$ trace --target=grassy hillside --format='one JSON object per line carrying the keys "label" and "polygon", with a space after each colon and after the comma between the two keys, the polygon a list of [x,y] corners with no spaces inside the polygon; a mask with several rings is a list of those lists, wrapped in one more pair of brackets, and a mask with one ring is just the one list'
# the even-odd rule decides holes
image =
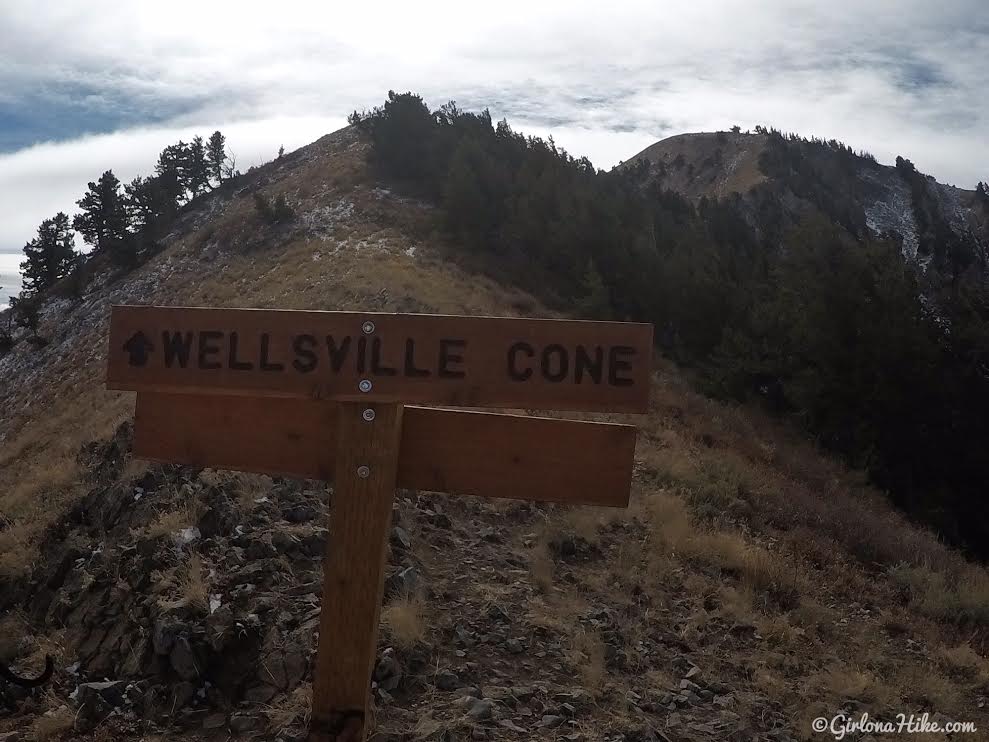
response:
{"label": "grassy hillside", "polygon": [[759,166],[759,160],[766,147],[768,135],[728,132],[684,134],[661,140],[643,150],[624,164],[633,166],[640,162],[647,162],[656,177],[668,188],[695,200],[702,198],[726,198],[734,194],[745,194],[767,179]]}
{"label": "grassy hillside", "polygon": [[[711,402],[674,366],[658,360],[648,415],[605,417],[640,425],[631,507],[621,512],[402,492],[397,499],[376,681],[378,739],[807,740],[813,717],[866,711],[884,718],[923,711],[989,728],[984,699],[989,687],[989,575],[895,513],[861,476],[824,456],[792,430],[752,409]],[[38,668],[45,652],[57,655],[56,682],[43,692],[24,693],[0,684],[1,732],[23,730],[28,738],[194,738],[232,731],[246,737],[295,739],[306,722],[328,501],[322,484],[140,463],[129,455],[132,396],[102,390],[107,309],[114,302],[527,315],[549,314],[532,296],[452,263],[435,208],[387,190],[364,166],[369,146],[348,128],[268,165],[188,208],[161,253],[131,273],[94,280],[80,302],[51,298],[43,311],[40,348],[23,341],[0,360],[4,383],[0,413],[0,656],[25,672]],[[265,225],[255,212],[253,191],[284,195],[296,216],[283,226]],[[80,683],[107,679],[121,685],[72,693]]]}

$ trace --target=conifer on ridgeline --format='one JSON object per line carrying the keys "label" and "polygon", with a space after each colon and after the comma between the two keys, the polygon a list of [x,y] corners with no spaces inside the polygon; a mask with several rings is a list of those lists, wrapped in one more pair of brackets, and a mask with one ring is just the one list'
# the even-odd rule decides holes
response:
{"label": "conifer on ridgeline", "polygon": [[225,149],[225,137],[218,129],[210,137],[206,146],[206,159],[210,176],[216,179],[217,184],[222,182],[224,174],[224,167],[227,157]]}
{"label": "conifer on ridgeline", "polygon": [[82,211],[73,218],[73,228],[82,234],[85,241],[93,247],[96,252],[108,251],[113,262],[119,265],[126,265],[133,262],[135,248],[133,239],[128,230],[129,221],[124,196],[121,190],[121,184],[110,169],[103,173],[98,181],[89,183],[87,193],[76,203]]}
{"label": "conifer on ridgeline", "polygon": [[210,184],[210,167],[207,157],[207,151],[202,137],[197,135],[192,140],[188,148],[187,171],[188,188],[192,193],[193,198],[208,189]]}
{"label": "conifer on ridgeline", "polygon": [[33,295],[46,289],[71,273],[76,262],[74,239],[69,218],[65,213],[60,212],[55,216],[43,221],[38,228],[37,236],[25,244],[23,249],[26,259],[20,265],[23,278],[22,291],[25,295]]}

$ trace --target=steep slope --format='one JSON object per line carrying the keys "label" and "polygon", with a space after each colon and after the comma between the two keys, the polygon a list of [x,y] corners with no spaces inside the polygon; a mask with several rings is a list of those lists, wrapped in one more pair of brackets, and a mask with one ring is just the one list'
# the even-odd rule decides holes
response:
{"label": "steep slope", "polygon": [[[722,406],[695,395],[675,368],[659,365],[648,416],[619,418],[640,424],[632,507],[626,512],[581,510],[406,492],[397,497],[376,686],[378,739],[769,740],[812,739],[810,719],[868,710],[874,717],[925,712],[989,727],[984,701],[988,688],[989,576],[892,512],[883,497],[784,428],[753,411]],[[327,536],[328,500],[322,484],[142,463],[129,456],[132,395],[102,391],[107,309],[112,302],[545,315],[533,298],[455,265],[428,206],[396,195],[366,171],[364,142],[347,128],[255,171],[189,206],[161,252],[129,274],[95,279],[79,302],[53,297],[42,311],[42,348],[22,338],[0,361],[0,657],[29,672],[47,651],[58,656],[56,682],[47,694],[0,686],[0,702],[13,710],[0,727],[47,739],[58,735],[202,737],[230,732],[247,737],[297,739],[304,725],[320,596],[320,560]],[[285,226],[265,226],[255,214],[252,193],[284,194],[296,215]]]}

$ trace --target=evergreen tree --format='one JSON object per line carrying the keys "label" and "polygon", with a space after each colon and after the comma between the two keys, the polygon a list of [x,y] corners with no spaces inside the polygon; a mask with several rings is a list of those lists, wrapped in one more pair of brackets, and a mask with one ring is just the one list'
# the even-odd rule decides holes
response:
{"label": "evergreen tree", "polygon": [[207,159],[207,152],[202,137],[196,135],[188,147],[187,175],[188,185],[194,197],[209,187],[210,171],[210,166]]}
{"label": "evergreen tree", "polygon": [[85,241],[97,251],[111,250],[116,253],[128,239],[128,216],[123,195],[120,191],[120,182],[110,170],[104,172],[96,183],[90,182],[86,194],[76,204],[83,210],[73,218],[73,228],[82,234]]}
{"label": "evergreen tree", "polygon": [[37,338],[37,333],[40,308],[36,297],[21,296],[10,298],[10,309],[17,325],[29,330],[32,338]]}
{"label": "evergreen tree", "polygon": [[129,184],[125,186],[126,204],[130,221],[136,231],[151,239],[156,239],[176,215],[177,185],[165,175],[145,178],[138,176]]}
{"label": "evergreen tree", "polygon": [[980,181],[977,186],[976,191],[976,202],[981,204],[984,210],[989,211],[989,185]]}
{"label": "evergreen tree", "polygon": [[210,175],[216,179],[217,184],[222,182],[224,174],[224,164],[227,158],[225,147],[225,138],[218,129],[211,135],[206,146],[206,158]]}
{"label": "evergreen tree", "polygon": [[37,236],[24,246],[26,260],[20,265],[23,276],[23,292],[27,295],[34,295],[50,287],[71,272],[77,255],[74,248],[74,236],[71,229],[68,216],[60,211],[55,217],[43,221],[39,227]]}
{"label": "evergreen tree", "polygon": [[177,144],[167,146],[161,153],[155,169],[158,176],[171,187],[172,193],[176,202],[185,198],[187,193],[191,188],[190,174],[191,166],[190,146],[180,140]]}

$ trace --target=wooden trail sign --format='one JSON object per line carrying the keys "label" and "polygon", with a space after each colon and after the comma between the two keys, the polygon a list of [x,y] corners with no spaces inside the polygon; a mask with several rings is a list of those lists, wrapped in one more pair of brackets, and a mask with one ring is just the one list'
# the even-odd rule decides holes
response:
{"label": "wooden trail sign", "polygon": [[642,324],[398,314],[379,314],[278,310],[240,310],[116,306],[112,308],[108,383],[113,389],[260,395],[374,402],[427,403],[452,406],[643,412],[647,403],[652,327]]}
{"label": "wooden trail sign", "polygon": [[134,455],[148,459],[327,480],[334,482],[313,693],[310,742],[358,742],[365,739],[388,537],[395,488],[619,507],[627,506],[636,433],[632,426],[409,406],[407,401],[457,406],[635,412],[647,411],[652,343],[652,326],[638,324],[394,314],[113,306],[108,353],[108,388],[137,391]]}

